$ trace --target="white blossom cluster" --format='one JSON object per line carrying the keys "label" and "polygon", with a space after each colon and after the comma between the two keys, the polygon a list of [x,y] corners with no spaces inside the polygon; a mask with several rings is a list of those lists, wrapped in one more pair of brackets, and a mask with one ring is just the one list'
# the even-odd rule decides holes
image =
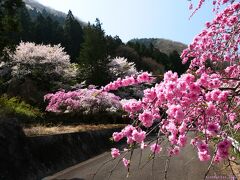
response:
{"label": "white blossom cluster", "polygon": [[47,77],[50,81],[53,77],[53,79],[66,78],[72,78],[76,76],[77,70],[76,65],[70,63],[70,57],[66,53],[63,48],[59,45],[53,45],[55,46],[47,45],[38,45],[34,43],[26,42],[27,43],[21,42],[16,48],[16,50],[12,56],[11,54],[12,74],[13,77],[24,77],[27,75],[34,76]]}
{"label": "white blossom cluster", "polygon": [[117,57],[113,59],[112,59],[109,64],[108,62],[109,71],[110,73],[113,78],[117,78],[121,77],[130,76],[137,74],[138,72],[136,68],[134,63],[132,62],[128,62],[126,58],[122,57]]}
{"label": "white blossom cluster", "polygon": [[[136,69],[135,65],[136,66],[134,62],[128,62],[128,60],[126,58],[122,57],[116,57],[109,62],[111,63],[108,63],[109,72],[112,79],[123,78],[127,76],[135,76],[141,73],[143,72],[141,70],[140,72]],[[122,88],[116,92],[117,95],[123,98],[139,98],[143,96],[143,89],[146,87],[143,85],[136,85],[138,86],[133,86],[125,88]]]}

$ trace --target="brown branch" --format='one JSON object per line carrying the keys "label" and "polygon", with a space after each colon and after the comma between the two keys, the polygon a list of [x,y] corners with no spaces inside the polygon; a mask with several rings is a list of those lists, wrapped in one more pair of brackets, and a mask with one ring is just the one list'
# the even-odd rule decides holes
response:
{"label": "brown branch", "polygon": [[108,160],[102,164],[101,165],[95,172],[94,174],[93,172],[92,180],[94,180],[95,177],[100,170],[101,169],[108,163],[115,160],[116,159],[112,159],[112,158]]}
{"label": "brown branch", "polygon": [[214,154],[208,167],[207,171],[204,176],[204,180],[206,180],[208,174],[213,164],[214,159],[217,151],[217,147],[214,152]]}
{"label": "brown branch", "polygon": [[164,180],[167,180],[167,175],[170,163],[170,157],[169,155],[166,161],[164,173]]}
{"label": "brown branch", "polygon": [[236,173],[235,175],[233,168],[232,169],[232,165],[230,159],[228,159],[230,169],[231,169],[232,174],[234,177],[234,179],[237,179]]}

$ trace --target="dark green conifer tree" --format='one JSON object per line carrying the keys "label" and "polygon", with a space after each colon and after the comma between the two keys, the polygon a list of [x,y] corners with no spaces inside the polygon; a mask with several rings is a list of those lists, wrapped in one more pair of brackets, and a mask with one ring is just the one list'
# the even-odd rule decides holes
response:
{"label": "dark green conifer tree", "polygon": [[177,72],[179,76],[180,75],[183,74],[188,69],[188,65],[190,64],[182,64],[182,60],[181,60],[180,56],[177,51],[173,51],[171,54],[170,52],[169,59],[171,63],[171,67],[170,68],[173,72]]}
{"label": "dark green conifer tree", "polygon": [[11,48],[14,44],[16,42],[15,37],[16,32],[20,31],[19,30],[19,22],[17,17],[16,19],[16,16],[18,9],[24,5],[22,1],[23,0],[1,0],[0,3],[0,58],[3,54],[3,50],[6,46],[7,47]]}
{"label": "dark green conifer tree", "polygon": [[108,63],[108,58],[106,42],[105,33],[101,26],[99,19],[96,19],[96,24],[91,25],[90,22],[84,29],[84,42],[81,47],[79,60],[80,66],[84,69],[83,74],[80,76],[85,75],[88,84],[103,85],[107,83],[108,83],[108,77],[107,68],[106,64]]}
{"label": "dark green conifer tree", "polygon": [[33,41],[32,27],[33,25],[30,15],[26,7],[24,6],[20,8],[17,14],[17,18],[18,18],[20,23],[19,26],[19,32],[17,33],[18,38],[18,42],[21,41],[29,41],[29,42]]}
{"label": "dark green conifer tree", "polygon": [[65,20],[64,27],[64,47],[65,47],[67,52],[70,56],[71,58],[71,62],[77,62],[77,58],[79,55],[80,48],[83,41],[83,30],[80,24],[74,17],[70,9]]}

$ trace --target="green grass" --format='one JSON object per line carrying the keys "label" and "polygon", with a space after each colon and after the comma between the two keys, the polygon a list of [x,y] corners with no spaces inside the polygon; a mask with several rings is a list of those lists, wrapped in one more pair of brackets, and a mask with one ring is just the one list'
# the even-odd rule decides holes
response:
{"label": "green grass", "polygon": [[3,96],[0,96],[0,117],[12,117],[29,118],[34,119],[43,115],[38,108],[36,108],[26,103],[19,98],[17,97],[11,97],[11,98],[5,95],[1,95]]}

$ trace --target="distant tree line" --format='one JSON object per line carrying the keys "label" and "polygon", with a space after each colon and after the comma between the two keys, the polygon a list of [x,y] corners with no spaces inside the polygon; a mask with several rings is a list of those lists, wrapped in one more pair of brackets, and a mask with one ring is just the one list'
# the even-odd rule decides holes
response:
{"label": "distant tree line", "polygon": [[[127,43],[128,46],[132,48],[137,52],[140,57],[148,57],[148,59],[150,58],[159,64],[163,65],[165,71],[170,70],[174,71],[172,72],[176,72],[180,75],[184,73],[187,69],[188,68],[188,64],[183,65],[179,54],[176,50],[173,50],[168,56],[167,54],[160,51],[156,48],[155,48],[153,44],[151,42],[148,47],[143,43],[135,42],[131,42],[131,41]],[[148,60],[147,62],[143,62],[140,65],[142,69],[149,70],[149,69],[145,69],[146,67],[151,66],[151,63],[148,63]],[[151,70],[151,67],[149,67],[150,68]]]}

